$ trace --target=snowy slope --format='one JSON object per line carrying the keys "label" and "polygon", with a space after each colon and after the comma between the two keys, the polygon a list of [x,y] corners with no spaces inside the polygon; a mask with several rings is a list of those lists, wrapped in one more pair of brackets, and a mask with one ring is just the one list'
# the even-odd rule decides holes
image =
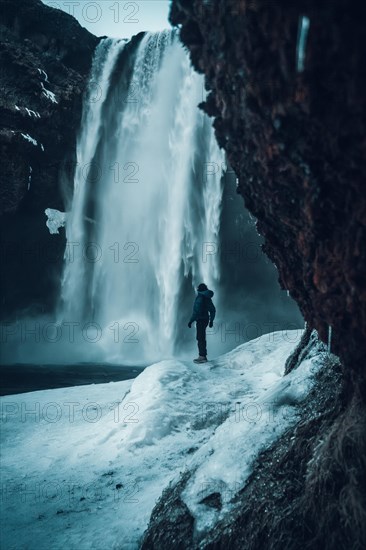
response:
{"label": "snowy slope", "polygon": [[197,531],[203,530],[218,519],[217,511],[199,503],[206,495],[218,490],[224,504],[222,514],[229,509],[231,495],[243,486],[258,452],[270,444],[290,425],[296,421],[296,406],[307,394],[312,383],[312,374],[317,368],[317,357],[303,362],[296,371],[282,379],[285,361],[301,336],[300,330],[268,334],[247,343],[205,365],[169,360],[153,364],[132,381],[58,389],[1,397],[1,423],[2,517],[3,523],[1,547],[8,549],[98,549],[137,548],[153,507],[165,487],[187,469],[194,472],[182,497],[196,519]]}

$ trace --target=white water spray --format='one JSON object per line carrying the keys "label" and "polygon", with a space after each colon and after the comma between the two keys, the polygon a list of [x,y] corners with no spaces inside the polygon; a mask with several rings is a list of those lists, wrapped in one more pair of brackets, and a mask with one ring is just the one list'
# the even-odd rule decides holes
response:
{"label": "white water spray", "polygon": [[225,157],[216,144],[210,120],[197,107],[204,95],[203,78],[194,72],[185,51],[172,31],[145,35],[138,48],[126,101],[122,106],[113,104],[108,89],[116,84],[111,81],[114,67],[125,45],[123,41],[105,39],[98,46],[92,67],[91,84],[97,83],[104,94],[103,100],[91,102],[92,89],[90,85],[84,104],[81,133],[77,145],[78,165],[75,174],[73,203],[67,221],[67,245],[59,315],[62,320],[92,322],[101,328],[97,345],[101,360],[112,361],[150,360],[173,356],[182,322],[180,308],[187,279],[191,277],[193,287],[203,281],[215,290],[220,275],[218,245],[222,190],[221,180]]}

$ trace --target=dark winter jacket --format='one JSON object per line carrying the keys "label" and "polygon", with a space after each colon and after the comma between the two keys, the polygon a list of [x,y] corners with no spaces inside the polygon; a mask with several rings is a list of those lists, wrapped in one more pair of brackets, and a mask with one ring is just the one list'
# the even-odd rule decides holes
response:
{"label": "dark winter jacket", "polygon": [[215,293],[210,289],[203,291],[198,291],[197,296],[195,300],[193,308],[193,312],[190,321],[191,323],[199,319],[203,319],[213,321],[215,317],[216,311],[215,307],[211,299]]}

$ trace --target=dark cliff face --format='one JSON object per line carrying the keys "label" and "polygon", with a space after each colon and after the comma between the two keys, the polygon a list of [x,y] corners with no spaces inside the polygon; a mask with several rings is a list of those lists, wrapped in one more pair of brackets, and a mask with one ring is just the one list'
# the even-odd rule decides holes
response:
{"label": "dark cliff face", "polygon": [[[343,0],[320,3],[314,0],[269,2],[265,0],[212,0],[208,2],[173,0],[170,22],[181,27],[181,40],[189,48],[193,64],[198,71],[205,73],[209,96],[202,108],[213,117],[218,141],[226,150],[231,164],[239,178],[238,192],[244,197],[246,206],[258,218],[258,230],[265,238],[264,250],[277,266],[281,284],[297,302],[308,324],[317,329],[322,341],[327,341],[329,325],[333,328],[332,349],[359,378],[366,352],[366,195],[365,190],[366,64],[366,45],[363,27],[366,8]],[[307,16],[311,24],[304,45],[303,71],[297,55],[301,16]]]}
{"label": "dark cliff face", "polygon": [[[194,67],[206,75],[206,83],[210,93],[202,108],[213,117],[216,135],[239,179],[238,191],[258,221],[258,229],[265,239],[264,250],[277,266],[282,287],[288,289],[297,302],[309,326],[317,329],[323,341],[327,341],[329,324],[333,329],[332,350],[341,356],[342,364],[333,355],[325,360],[313,392],[301,410],[299,422],[272,446],[259,455],[247,484],[232,499],[232,509],[198,541],[191,514],[181,503],[186,481],[183,477],[168,487],[154,508],[142,545],[143,549],[188,548],[249,548],[253,550],[363,548],[366,544],[366,432],[365,427],[366,411],[364,361],[366,349],[366,247],[365,138],[366,116],[366,47],[363,28],[366,8],[343,0],[325,2],[278,0],[172,0],[171,23],[181,26],[181,40],[188,47]],[[298,51],[299,27],[301,22],[310,23],[307,39]],[[296,367],[304,350],[300,347],[286,363],[286,372]],[[306,353],[310,352],[314,342],[304,343]],[[170,522],[171,510],[176,512],[174,522]]]}
{"label": "dark cliff face", "polygon": [[62,11],[46,6],[39,0],[1,1],[0,48],[1,81],[0,110],[2,123],[0,128],[1,176],[0,187],[1,215],[2,289],[3,293],[2,314],[7,316],[21,306],[38,305],[42,309],[53,301],[61,267],[65,242],[63,233],[56,239],[48,233],[44,211],[47,207],[64,210],[64,202],[59,183],[63,174],[66,179],[71,178],[76,160],[76,137],[81,117],[82,97],[88,77],[94,50],[100,39],[81,27],[75,19]]}

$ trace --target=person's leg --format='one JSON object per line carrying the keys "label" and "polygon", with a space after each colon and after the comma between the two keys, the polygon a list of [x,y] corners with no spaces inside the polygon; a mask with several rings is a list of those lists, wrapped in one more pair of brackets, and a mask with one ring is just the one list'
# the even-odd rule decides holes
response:
{"label": "person's leg", "polygon": [[199,355],[202,357],[206,357],[207,353],[206,342],[206,328],[209,322],[203,319],[198,319],[196,322],[197,336],[196,336],[198,344]]}

